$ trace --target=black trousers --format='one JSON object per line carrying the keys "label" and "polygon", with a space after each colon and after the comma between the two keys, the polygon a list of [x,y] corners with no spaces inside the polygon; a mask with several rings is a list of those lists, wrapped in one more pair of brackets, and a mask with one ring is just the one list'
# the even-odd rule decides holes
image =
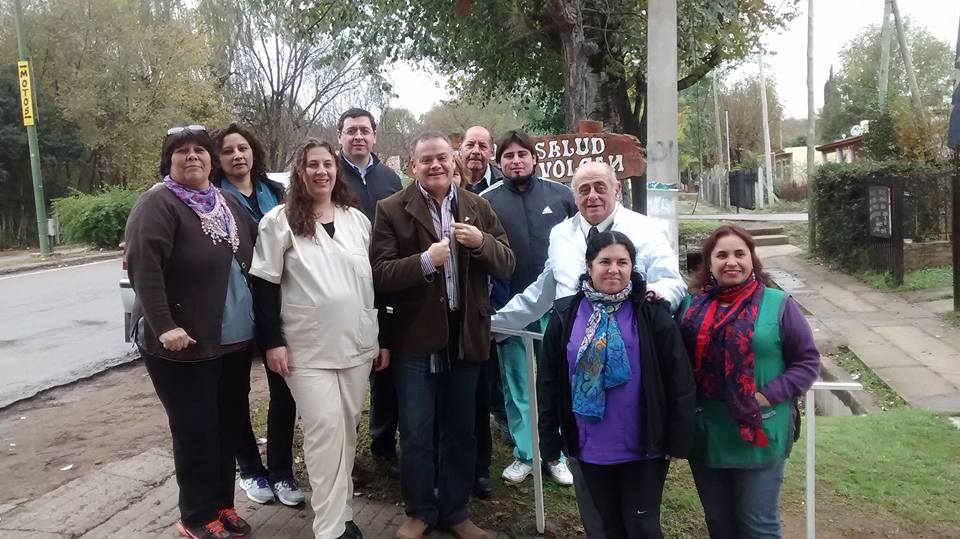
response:
{"label": "black trousers", "polygon": [[662,531],[660,527],[660,510],[663,489],[669,464],[665,459],[652,459],[612,465],[595,465],[582,461],[578,461],[586,487],[603,524],[604,535],[605,539],[658,539],[662,537]]}
{"label": "black trousers", "polygon": [[[296,404],[282,376],[270,370],[263,360],[263,366],[266,372],[269,390],[269,404],[267,418],[267,467],[263,465],[256,439],[250,421],[249,398],[245,399],[246,406],[242,413],[244,419],[237,444],[236,458],[241,477],[246,478],[258,476],[266,477],[271,485],[283,480],[293,480],[293,444],[296,415]],[[244,394],[249,396],[250,384],[250,366],[248,361],[244,383]]]}
{"label": "black trousers", "polygon": [[[489,478],[489,471],[492,455],[492,439],[490,427],[491,392],[490,387],[490,361],[480,364],[476,393],[474,434],[477,440],[475,478]],[[491,345],[491,355],[496,354],[496,347]]]}
{"label": "black trousers", "polygon": [[391,366],[379,372],[373,371],[370,376],[370,395],[369,428],[371,439],[370,450],[373,455],[384,457],[397,457],[397,435],[399,416],[397,391],[395,385]]}
{"label": "black trousers", "polygon": [[486,368],[487,369],[489,396],[489,411],[500,425],[506,426],[508,422],[506,414],[503,389],[500,368],[500,364],[498,348],[493,341]]}
{"label": "black trousers", "polygon": [[182,521],[189,526],[204,525],[216,519],[220,510],[234,507],[235,469],[234,461],[236,438],[242,424],[247,393],[244,389],[244,379],[249,377],[250,349],[228,353],[216,359],[194,362],[175,362],[141,353],[158,396],[167,414],[172,438],[176,477],[179,488],[179,507]]}

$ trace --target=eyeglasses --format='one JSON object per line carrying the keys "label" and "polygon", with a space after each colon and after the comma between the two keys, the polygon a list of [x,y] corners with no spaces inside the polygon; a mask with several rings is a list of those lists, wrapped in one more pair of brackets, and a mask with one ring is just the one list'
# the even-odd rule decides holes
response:
{"label": "eyeglasses", "polygon": [[186,131],[199,132],[208,132],[205,126],[197,124],[192,125],[173,127],[167,130],[166,135],[174,135],[179,134]]}

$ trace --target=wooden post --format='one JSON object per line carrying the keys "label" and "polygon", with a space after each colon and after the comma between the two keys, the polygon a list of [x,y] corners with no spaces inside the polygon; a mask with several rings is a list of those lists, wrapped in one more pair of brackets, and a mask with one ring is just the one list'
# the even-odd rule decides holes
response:
{"label": "wooden post", "polygon": [[912,61],[912,55],[909,49],[900,12],[896,0],[889,0],[891,5],[900,48],[901,56],[904,62],[906,72],[911,92],[911,97],[917,113],[925,124],[926,122],[926,112],[923,106],[914,68]]}
{"label": "wooden post", "polygon": [[884,0],[884,13],[881,28],[881,54],[878,91],[879,89],[879,103],[881,110],[884,108],[888,90],[889,69],[890,61],[890,20],[892,9],[890,0]]}
{"label": "wooden post", "polygon": [[903,233],[904,223],[903,207],[904,197],[904,185],[901,177],[894,177],[890,183],[892,191],[891,201],[892,205],[891,211],[892,229],[891,231],[893,275],[894,286],[898,287],[903,285],[904,279],[904,245],[903,241],[904,237]]}

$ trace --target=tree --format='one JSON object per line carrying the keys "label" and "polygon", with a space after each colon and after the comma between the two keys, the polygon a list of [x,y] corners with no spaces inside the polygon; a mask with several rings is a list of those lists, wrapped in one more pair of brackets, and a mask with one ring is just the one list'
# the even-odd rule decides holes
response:
{"label": "tree", "polygon": [[[840,106],[825,107],[820,116],[822,142],[834,140],[860,120],[875,117],[878,109],[879,63],[881,45],[879,25],[871,25],[845,44],[840,54],[841,62],[834,84]],[[907,20],[906,33],[912,56],[923,105],[935,115],[941,114],[948,104],[951,92],[953,50],[950,44],[935,37],[925,29],[915,27]],[[887,102],[893,104],[903,96],[910,94],[897,39],[892,38]]]}
{"label": "tree", "polygon": [[[38,100],[40,125],[54,107],[61,113],[65,122],[76,127],[78,137],[88,149],[87,162],[75,169],[84,175],[76,180],[74,186],[89,193],[102,185],[144,184],[156,181],[161,141],[167,128],[180,121],[215,126],[225,121],[227,108],[208,76],[208,55],[206,45],[191,26],[189,14],[175,2],[139,0],[51,0],[25,6],[25,21],[29,28],[29,48],[33,57],[35,84],[46,89],[48,99]],[[9,34],[3,50],[12,50]]]}
{"label": "tree", "polygon": [[[489,0],[484,2],[437,0],[368,0],[359,2],[353,24],[359,29],[367,46],[378,46],[390,56],[430,61],[454,77],[455,84],[465,95],[510,95],[526,104],[562,96],[566,128],[573,130],[579,120],[589,118],[603,121],[608,129],[630,133],[644,140],[646,115],[646,1],[615,0]],[[780,11],[763,1],[723,0],[708,2],[681,0],[678,14],[680,78],[677,89],[683,90],[693,85],[723,61],[739,61],[758,48],[762,32],[782,27],[794,15],[793,2]],[[308,20],[318,8],[307,9],[302,15]]]}
{"label": "tree", "polygon": [[[741,154],[741,159],[749,156],[763,155],[763,134],[762,113],[760,105],[760,83],[758,77],[754,76],[737,82],[720,96],[721,107],[729,112],[730,131],[729,131],[731,151]],[[766,91],[771,132],[776,132],[782,115],[782,108],[775,87],[775,81],[768,77]]]}
{"label": "tree", "polygon": [[484,101],[474,98],[460,98],[442,102],[435,106],[421,117],[421,124],[448,134],[463,134],[469,127],[480,124],[489,130],[495,141],[507,130],[524,128],[527,123],[507,101],[494,98],[488,101]]}
{"label": "tree", "polygon": [[377,138],[376,151],[383,160],[391,156],[399,156],[402,163],[406,163],[410,157],[409,142],[412,137],[420,127],[420,123],[409,109],[401,108],[387,108],[382,112],[377,128]]}
{"label": "tree", "polygon": [[333,2],[318,4],[314,12],[316,16],[307,27],[301,26],[301,20],[292,16],[298,3],[290,1],[270,2],[263,0],[235,0],[225,3],[204,0],[199,7],[203,27],[210,30],[208,34],[226,39],[230,47],[220,47],[211,43],[217,52],[214,64],[220,73],[217,79],[232,98],[235,117],[254,129],[264,146],[268,169],[285,169],[297,143],[337,117],[330,110],[340,104],[343,97],[362,96],[372,89],[382,93],[388,89],[369,63],[376,55],[372,53],[366,56],[357,53],[349,35],[339,24],[340,4]]}

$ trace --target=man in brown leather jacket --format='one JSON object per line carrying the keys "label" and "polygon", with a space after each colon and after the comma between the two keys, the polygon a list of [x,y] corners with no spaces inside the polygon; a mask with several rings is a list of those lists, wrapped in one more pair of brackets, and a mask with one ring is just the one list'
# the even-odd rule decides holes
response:
{"label": "man in brown leather jacket", "polygon": [[[390,296],[393,313],[391,350],[400,409],[401,454],[401,487],[408,517],[395,536],[402,539],[419,539],[428,527],[447,528],[457,536],[466,539],[487,537],[469,520],[466,507],[473,483],[476,448],[474,433],[474,413],[476,386],[481,363],[489,358],[490,334],[489,278],[509,278],[516,263],[503,228],[488,203],[479,196],[451,185],[454,166],[452,144],[443,134],[427,133],[414,140],[413,162],[415,183],[378,203],[371,248],[374,281],[377,292]],[[439,459],[435,459],[434,428],[440,429]]]}

